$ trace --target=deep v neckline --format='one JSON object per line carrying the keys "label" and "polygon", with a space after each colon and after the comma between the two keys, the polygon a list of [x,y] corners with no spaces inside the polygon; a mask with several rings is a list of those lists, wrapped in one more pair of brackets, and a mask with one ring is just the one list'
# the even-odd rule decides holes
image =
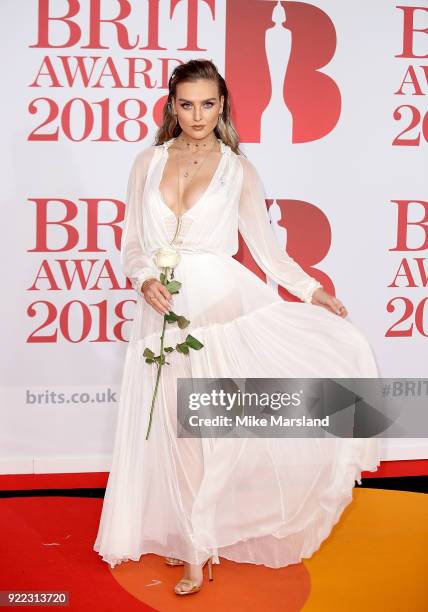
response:
{"label": "deep v neckline", "polygon": [[[221,139],[217,138],[220,144],[220,148],[221,156],[215,170],[207,187],[203,193],[190,208],[186,210],[181,214],[181,218],[183,218],[197,207],[206,198],[212,187],[219,173],[225,157],[226,146]],[[161,203],[171,215],[177,218],[177,216],[166,203],[161,192],[160,188],[165,168],[169,155],[168,151],[169,147],[176,138],[171,138],[170,140],[166,141],[162,144],[163,149],[162,153],[163,155],[157,187],[158,196]]]}

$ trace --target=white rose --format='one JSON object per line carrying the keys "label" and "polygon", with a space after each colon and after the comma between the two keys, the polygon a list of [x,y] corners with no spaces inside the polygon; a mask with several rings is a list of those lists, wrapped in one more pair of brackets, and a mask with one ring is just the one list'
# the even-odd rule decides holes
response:
{"label": "white rose", "polygon": [[164,246],[157,250],[154,255],[155,265],[159,268],[175,268],[180,261],[181,257],[179,251],[174,248],[170,246]]}

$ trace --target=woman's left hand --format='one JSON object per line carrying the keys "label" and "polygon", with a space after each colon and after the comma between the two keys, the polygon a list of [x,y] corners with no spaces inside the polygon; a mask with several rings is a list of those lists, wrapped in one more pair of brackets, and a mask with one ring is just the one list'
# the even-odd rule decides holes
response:
{"label": "woman's left hand", "polygon": [[344,305],[339,299],[328,293],[322,288],[319,288],[313,293],[311,302],[313,305],[317,305],[321,306],[334,313],[342,317],[347,317],[348,312]]}

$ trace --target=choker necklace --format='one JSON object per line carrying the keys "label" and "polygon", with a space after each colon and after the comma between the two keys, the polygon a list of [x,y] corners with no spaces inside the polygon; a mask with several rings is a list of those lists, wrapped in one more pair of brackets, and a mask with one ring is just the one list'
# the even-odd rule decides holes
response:
{"label": "choker necklace", "polygon": [[[197,152],[189,150],[190,142],[179,136],[176,141],[182,141],[188,146],[185,148],[179,148],[177,151],[177,156],[187,149],[188,154],[193,156],[196,152],[197,157],[203,157],[202,162],[197,159],[190,160],[190,164],[199,164],[199,166],[194,173],[195,174],[203,164],[208,155],[208,153],[215,149],[216,145],[218,141],[216,138],[208,143],[211,145],[207,150],[207,143],[202,143],[201,142],[201,147]],[[183,175],[186,179],[190,174],[190,166],[188,166],[183,173]],[[195,143],[197,147],[200,143]]]}
{"label": "choker necklace", "polygon": [[[186,145],[186,146],[182,148],[183,152],[186,148],[189,153],[198,153],[200,152],[210,144],[212,149],[217,141],[216,137],[210,139],[205,142],[197,142],[191,143],[193,142],[188,141],[181,135],[177,136],[177,141]],[[193,143],[199,149],[191,151],[190,147]]]}

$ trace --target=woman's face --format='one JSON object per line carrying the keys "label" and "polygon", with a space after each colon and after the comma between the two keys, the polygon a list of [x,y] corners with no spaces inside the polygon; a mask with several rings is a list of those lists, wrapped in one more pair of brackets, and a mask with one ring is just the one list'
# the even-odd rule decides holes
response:
{"label": "woman's face", "polygon": [[[184,134],[189,140],[205,140],[209,134],[213,131],[217,124],[219,113],[222,113],[224,96],[219,97],[217,85],[215,81],[206,79],[200,79],[193,82],[182,82],[177,85],[176,98],[172,100],[174,112],[177,114],[177,119]],[[195,129],[195,125],[202,126],[200,129]]]}

